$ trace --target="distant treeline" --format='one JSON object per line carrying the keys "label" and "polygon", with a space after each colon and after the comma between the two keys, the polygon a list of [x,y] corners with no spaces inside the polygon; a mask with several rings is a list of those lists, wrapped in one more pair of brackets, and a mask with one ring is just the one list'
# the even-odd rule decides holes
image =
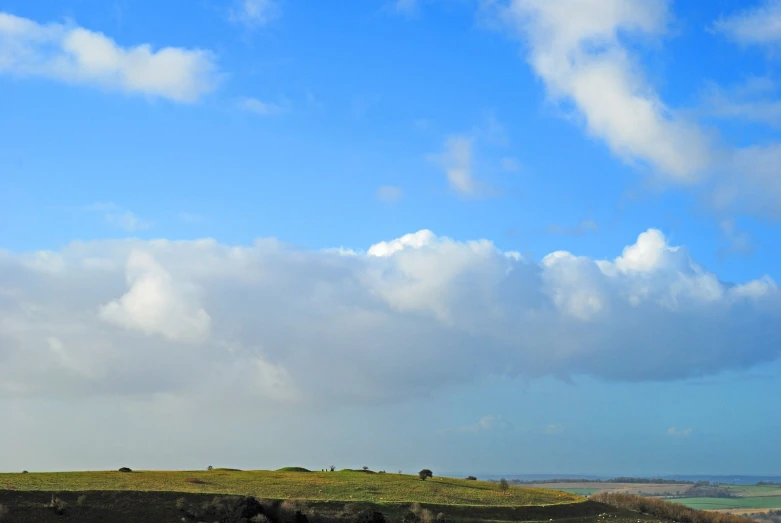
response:
{"label": "distant treeline", "polygon": [[[517,485],[522,484],[536,484],[559,483],[592,483],[596,484],[605,483],[622,483],[645,484],[696,484],[693,481],[651,478],[617,477],[612,479],[579,479],[567,478],[536,480],[526,480],[514,479],[510,482]],[[697,482],[704,484],[709,484],[709,482]]]}
{"label": "distant treeline", "polygon": [[678,523],[746,523],[753,520],[747,518],[725,513],[712,512],[693,509],[680,504],[666,502],[659,499],[651,498],[628,494],[614,493],[598,493],[588,499],[623,509],[627,509]]}

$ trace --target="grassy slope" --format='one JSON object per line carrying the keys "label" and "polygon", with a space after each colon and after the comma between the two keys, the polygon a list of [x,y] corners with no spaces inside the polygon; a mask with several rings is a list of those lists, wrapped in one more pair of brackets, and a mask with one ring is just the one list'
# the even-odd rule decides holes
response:
{"label": "grassy slope", "polygon": [[[368,474],[360,472],[320,472],[232,471],[215,469],[211,471],[138,471],[123,473],[110,471],[54,473],[0,474],[0,488],[30,491],[62,492],[67,491],[110,491],[114,490],[155,491],[250,495],[268,499],[287,499],[380,502],[413,502],[454,505],[512,506],[540,506],[582,502],[584,498],[563,492],[545,489],[512,487],[506,492],[501,492],[495,483],[435,477],[424,482],[415,476],[394,474]],[[196,479],[199,483],[190,482],[186,479]]]}

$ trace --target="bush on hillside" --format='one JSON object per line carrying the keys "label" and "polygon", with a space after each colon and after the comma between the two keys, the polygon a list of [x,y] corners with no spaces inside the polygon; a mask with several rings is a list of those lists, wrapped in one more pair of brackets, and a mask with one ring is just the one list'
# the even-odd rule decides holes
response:
{"label": "bush on hillside", "polygon": [[467,477],[466,480],[470,480],[475,481],[478,479],[474,476],[471,476],[471,475]]}
{"label": "bush on hillside", "polygon": [[692,509],[681,504],[667,502],[659,499],[650,498],[629,494],[624,494],[612,492],[604,492],[592,495],[589,499],[623,509],[627,509],[678,523],[748,523],[749,519],[731,514],[721,513]]}
{"label": "bush on hillside", "polygon": [[121,467],[121,468],[117,470],[120,472],[124,472],[128,473],[133,471],[130,468],[126,467]]}
{"label": "bush on hillside", "polygon": [[420,479],[425,481],[428,478],[432,478],[433,474],[431,470],[429,469],[424,469],[419,472],[419,475]]}
{"label": "bush on hillside", "polygon": [[508,490],[509,488],[509,484],[505,478],[501,478],[499,482],[499,489],[504,492]]}

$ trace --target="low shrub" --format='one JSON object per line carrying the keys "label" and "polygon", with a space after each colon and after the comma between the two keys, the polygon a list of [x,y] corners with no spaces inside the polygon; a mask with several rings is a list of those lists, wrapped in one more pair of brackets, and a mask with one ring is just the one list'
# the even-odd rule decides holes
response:
{"label": "low shrub", "polygon": [[471,476],[471,475],[467,477],[466,480],[470,480],[475,481],[478,479],[474,476]]}
{"label": "low shrub", "polygon": [[432,478],[433,474],[431,470],[429,469],[422,469],[419,473],[419,475],[420,479],[425,481],[428,478]]}
{"label": "low shrub", "polygon": [[117,471],[127,473],[132,472],[132,470],[130,468],[126,467],[122,467]]}

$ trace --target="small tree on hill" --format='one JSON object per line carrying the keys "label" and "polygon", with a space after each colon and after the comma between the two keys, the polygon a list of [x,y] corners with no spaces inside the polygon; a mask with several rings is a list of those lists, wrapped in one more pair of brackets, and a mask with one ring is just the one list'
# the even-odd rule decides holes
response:
{"label": "small tree on hill", "polygon": [[509,484],[505,478],[501,478],[499,482],[499,488],[501,491],[506,492],[509,488]]}
{"label": "small tree on hill", "polygon": [[369,469],[369,467],[367,466],[363,466],[363,470],[366,471],[370,470]]}
{"label": "small tree on hill", "polygon": [[432,478],[433,474],[431,470],[427,469],[424,469],[419,472],[419,476],[421,480],[425,481],[428,478]]}

